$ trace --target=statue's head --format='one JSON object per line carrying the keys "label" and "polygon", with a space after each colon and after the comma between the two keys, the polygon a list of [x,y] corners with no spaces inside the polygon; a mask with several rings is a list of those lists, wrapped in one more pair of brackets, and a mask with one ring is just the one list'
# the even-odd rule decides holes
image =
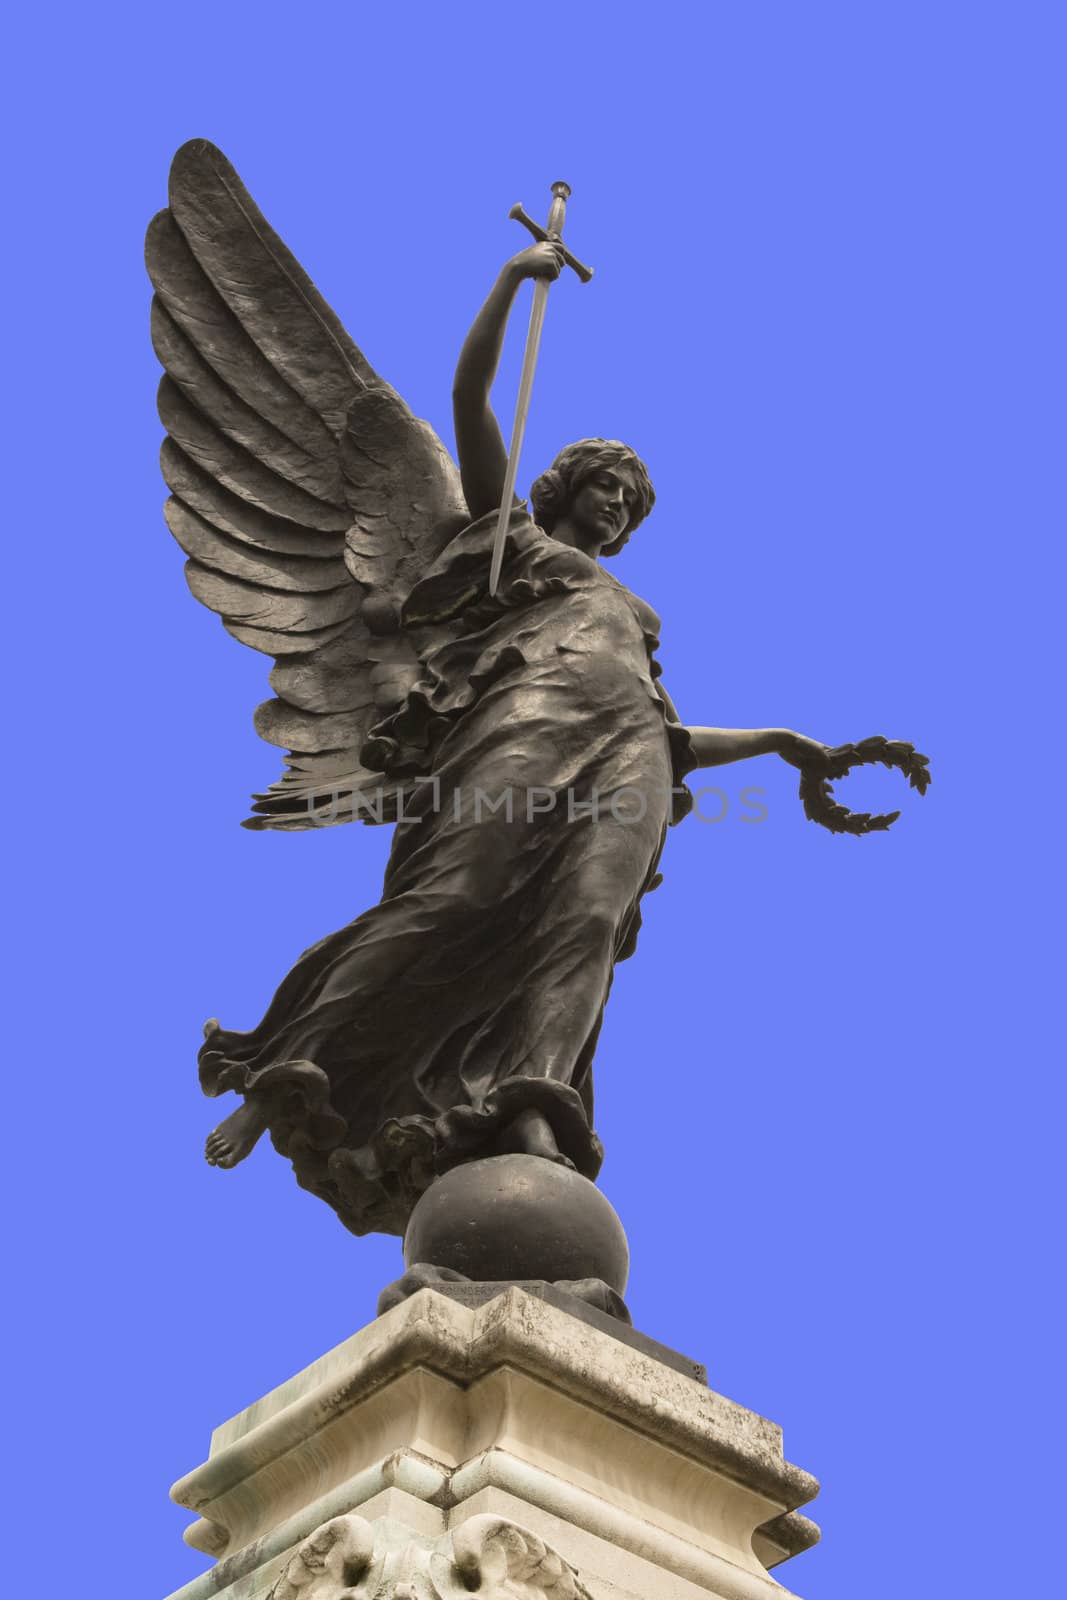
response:
{"label": "statue's head", "polygon": [[650,512],[655,501],[655,494],[645,465],[632,449],[619,441],[591,437],[566,446],[557,456],[548,470],[536,479],[530,489],[530,502],[536,521],[550,534],[588,479],[603,471],[617,473],[629,480],[633,495],[633,510],[627,525],[621,534],[599,552],[603,556],[612,556],[621,551],[632,533]]}

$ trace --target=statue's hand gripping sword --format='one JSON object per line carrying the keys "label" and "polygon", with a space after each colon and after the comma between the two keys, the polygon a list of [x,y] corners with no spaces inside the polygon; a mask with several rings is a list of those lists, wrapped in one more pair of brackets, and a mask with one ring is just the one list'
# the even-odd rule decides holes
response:
{"label": "statue's hand gripping sword", "polygon": [[[534,285],[533,300],[499,516],[493,543],[488,592],[495,596],[498,586],[522,443],[524,435],[550,283],[548,279],[538,278]],[[567,200],[571,192],[567,183],[557,182],[552,185],[553,199],[546,228],[542,229],[517,203],[508,215],[520,222],[540,241],[550,240],[560,245]],[[563,259],[584,284],[592,278],[593,273],[564,248]]]}

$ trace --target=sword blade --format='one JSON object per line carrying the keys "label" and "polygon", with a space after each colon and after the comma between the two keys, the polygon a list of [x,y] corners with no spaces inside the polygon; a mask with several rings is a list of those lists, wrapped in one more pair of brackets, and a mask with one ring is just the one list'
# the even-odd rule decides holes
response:
{"label": "sword blade", "polygon": [[540,278],[535,281],[532,306],[499,517],[494,536],[489,581],[489,592],[492,597],[497,591],[523,439],[526,425],[550,282]]}

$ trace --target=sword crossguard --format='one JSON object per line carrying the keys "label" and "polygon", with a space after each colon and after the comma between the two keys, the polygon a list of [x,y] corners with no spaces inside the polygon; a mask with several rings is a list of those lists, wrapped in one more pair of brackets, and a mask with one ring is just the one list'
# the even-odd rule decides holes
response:
{"label": "sword crossguard", "polygon": [[[544,228],[528,215],[521,204],[516,204],[509,210],[508,217],[521,223],[539,242],[543,242],[554,236],[554,242],[558,242],[559,228]],[[564,246],[563,257],[565,264],[572,269],[583,283],[588,283],[594,275],[593,270],[582,263]],[[561,211],[571,191],[565,183],[557,183],[552,186],[552,191],[556,199],[553,205],[554,212],[558,203]],[[559,220],[562,225],[562,214]]]}

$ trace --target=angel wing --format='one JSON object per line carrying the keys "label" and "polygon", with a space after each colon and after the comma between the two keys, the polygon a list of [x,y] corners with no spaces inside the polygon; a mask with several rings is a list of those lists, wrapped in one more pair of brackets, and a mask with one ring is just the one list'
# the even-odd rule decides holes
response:
{"label": "angel wing", "polygon": [[[217,613],[234,638],[277,659],[269,680],[276,696],[258,707],[254,723],[262,738],[289,751],[286,772],[265,795],[255,796],[249,827],[299,829],[352,818],[335,804],[338,793],[381,790],[383,779],[360,766],[360,751],[373,724],[396,707],[419,674],[419,637],[397,629],[398,603],[468,518],[457,469],[435,433],[379,378],[280,238],[270,228],[224,155],[207,140],[193,140],[177,151],[169,178],[169,205],[149,224],[145,256],[154,289],[151,337],[165,373],[159,387],[159,412],[167,431],[160,462],[171,495],[164,510],[170,529],[188,556],[185,575],[195,597]],[[385,790],[382,813],[363,820],[390,820],[399,788]]]}

